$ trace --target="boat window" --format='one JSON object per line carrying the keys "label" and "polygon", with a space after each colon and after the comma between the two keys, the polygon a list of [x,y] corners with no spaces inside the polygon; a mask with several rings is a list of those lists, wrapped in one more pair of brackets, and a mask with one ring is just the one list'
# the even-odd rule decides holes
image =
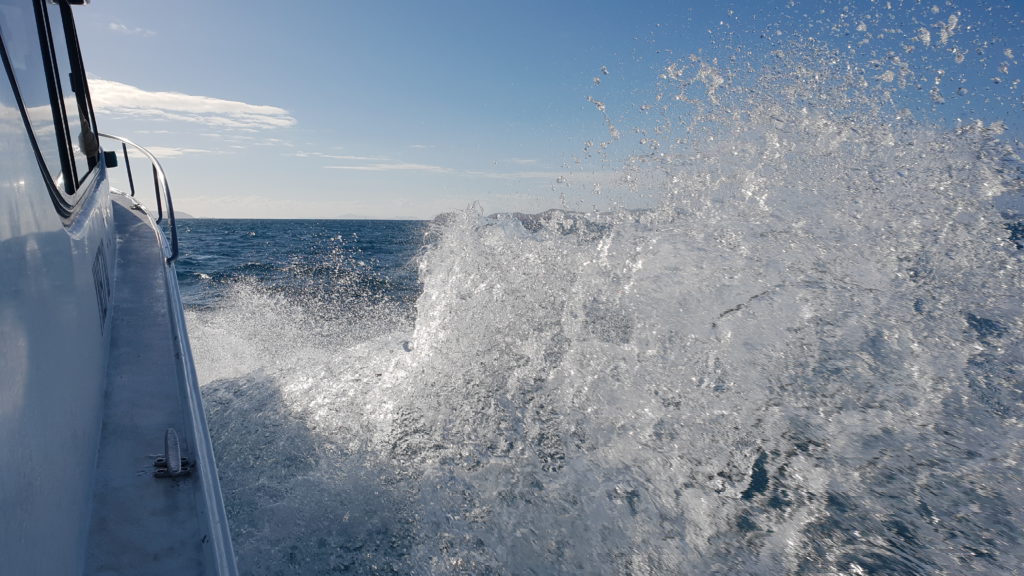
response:
{"label": "boat window", "polygon": [[47,68],[44,64],[40,41],[39,29],[34,8],[31,2],[8,0],[0,0],[0,29],[9,61],[26,114],[33,131],[45,167],[58,189],[64,192],[65,188],[61,143],[57,131],[47,78]]}
{"label": "boat window", "polygon": [[81,183],[95,163],[99,150],[97,136],[92,128],[85,82],[82,76],[79,56],[69,7],[65,2],[51,3],[47,7],[54,49],[56,75],[59,81],[57,86],[63,106],[71,151],[77,177],[76,185]]}

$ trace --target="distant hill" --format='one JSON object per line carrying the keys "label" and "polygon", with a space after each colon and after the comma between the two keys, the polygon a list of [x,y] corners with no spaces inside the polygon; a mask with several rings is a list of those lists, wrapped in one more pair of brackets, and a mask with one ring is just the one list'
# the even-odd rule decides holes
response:
{"label": "distant hill", "polygon": [[180,211],[175,211],[174,215],[176,219],[196,219],[196,217],[190,214]]}

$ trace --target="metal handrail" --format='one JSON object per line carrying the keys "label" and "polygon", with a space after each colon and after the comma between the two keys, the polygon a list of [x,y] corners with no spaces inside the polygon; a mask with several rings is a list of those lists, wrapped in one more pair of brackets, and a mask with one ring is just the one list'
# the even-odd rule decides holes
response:
{"label": "metal handrail", "polygon": [[156,223],[159,224],[163,218],[162,197],[166,199],[170,236],[171,252],[165,260],[169,263],[173,262],[178,256],[179,251],[175,217],[172,200],[169,187],[164,170],[155,156],[145,148],[126,138],[98,132],[98,136],[120,142],[122,149],[126,168],[128,175],[131,196],[135,197],[135,189],[127,147],[130,146],[144,155],[150,162],[152,166],[157,207],[157,214]]}

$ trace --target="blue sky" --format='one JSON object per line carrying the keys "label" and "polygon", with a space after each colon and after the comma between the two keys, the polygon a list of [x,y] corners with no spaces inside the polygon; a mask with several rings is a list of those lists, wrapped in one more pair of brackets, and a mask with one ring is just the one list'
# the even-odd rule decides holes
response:
{"label": "blue sky", "polygon": [[[620,164],[636,143],[629,130],[645,122],[639,108],[657,98],[658,76],[668,65],[693,53],[725,56],[736,44],[777,22],[796,29],[808,14],[816,21],[842,20],[840,2],[821,9],[817,3],[702,3],[658,1],[588,2],[529,1],[367,2],[325,1],[300,3],[178,0],[97,0],[75,12],[101,130],[131,138],[155,151],[168,171],[178,210],[209,217],[426,218],[478,202],[486,212],[517,210],[533,212],[562,205],[585,209],[603,202],[593,191],[621,188]],[[1019,11],[1009,6],[991,13],[985,4],[909,7],[904,42],[914,44],[918,18],[937,35],[952,13],[1011,49],[1002,62],[1014,67],[1022,52]],[[1005,85],[1000,88],[1019,113],[1020,92]],[[609,122],[621,133],[608,149],[599,144],[612,141]],[[893,2],[897,19],[903,3]]]}

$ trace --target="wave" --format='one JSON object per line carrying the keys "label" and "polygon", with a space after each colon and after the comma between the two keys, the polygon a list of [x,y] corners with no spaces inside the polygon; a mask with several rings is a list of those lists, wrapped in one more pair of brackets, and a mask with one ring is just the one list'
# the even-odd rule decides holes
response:
{"label": "wave", "polygon": [[672,121],[622,171],[631,188],[651,201],[648,209],[485,216],[474,208],[434,222],[419,263],[420,292],[413,317],[393,303],[361,297],[342,305],[298,299],[239,282],[216,308],[188,311],[240,566],[250,574],[280,571],[421,574],[859,574],[1012,573],[1024,560],[1020,456],[1024,361],[1020,224],[1010,207],[1023,195],[1018,144],[1002,139],[999,123],[963,123],[955,129],[909,115],[843,65],[842,56],[811,46],[778,59],[754,78],[736,78],[699,58],[668,68],[661,81],[684,92],[702,83],[697,113],[687,96],[685,123]]}

